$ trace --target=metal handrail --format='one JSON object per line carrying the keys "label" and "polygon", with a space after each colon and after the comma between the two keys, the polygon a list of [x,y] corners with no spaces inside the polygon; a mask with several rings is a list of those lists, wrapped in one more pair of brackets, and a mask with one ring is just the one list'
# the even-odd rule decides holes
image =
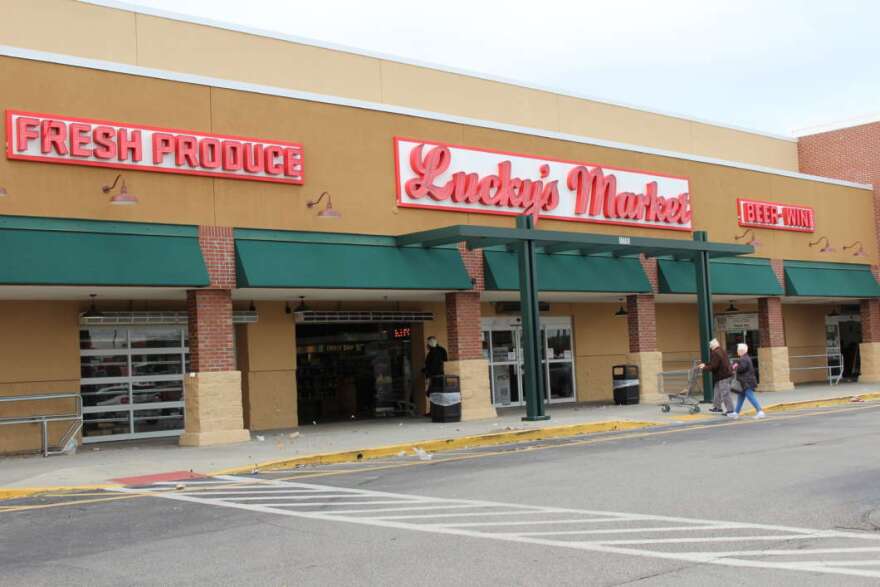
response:
{"label": "metal handrail", "polygon": [[[0,418],[0,425],[9,425],[39,423],[41,427],[42,438],[41,447],[41,453],[45,458],[51,454],[62,454],[66,446],[75,435],[82,429],[83,421],[82,396],[78,393],[69,393],[65,394],[44,394],[0,397],[0,403],[55,400],[66,399],[75,399],[75,413],[45,414],[29,416],[11,417]],[[70,421],[71,424],[62,436],[58,448],[51,451],[48,442],[48,422]]]}
{"label": "metal handrail", "polygon": [[[839,384],[842,378],[843,372],[843,357],[841,352],[827,352],[830,351],[836,351],[836,349],[829,349],[826,353],[822,354],[808,355],[797,355],[788,357],[790,362],[796,359],[824,359],[826,364],[812,366],[794,367],[790,366],[790,371],[826,370],[829,385]],[[838,360],[838,365],[831,364],[831,358]],[[834,370],[839,370],[835,375]]]}

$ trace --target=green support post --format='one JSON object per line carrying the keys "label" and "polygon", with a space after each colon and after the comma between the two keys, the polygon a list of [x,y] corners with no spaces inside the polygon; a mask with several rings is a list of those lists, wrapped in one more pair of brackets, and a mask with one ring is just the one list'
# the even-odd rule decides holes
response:
{"label": "green support post", "polygon": [[[540,350],[542,345],[541,336],[536,273],[535,245],[533,240],[527,239],[518,244],[517,251],[519,270],[520,296],[524,360],[523,387],[526,400],[526,415],[522,420],[529,421],[548,420],[549,416],[545,414],[545,387]],[[532,229],[534,225],[533,217],[529,215],[517,216],[516,227],[522,229]]]}
{"label": "green support post", "polygon": [[[698,306],[698,316],[701,359],[703,363],[709,363],[709,342],[713,337],[713,328],[714,318],[713,313],[710,275],[709,256],[707,252],[701,251],[695,255],[694,260],[696,279],[696,291]],[[709,404],[713,399],[713,390],[711,372],[703,371],[703,401]],[[708,240],[706,231],[696,231],[693,236],[694,241],[706,242]]]}

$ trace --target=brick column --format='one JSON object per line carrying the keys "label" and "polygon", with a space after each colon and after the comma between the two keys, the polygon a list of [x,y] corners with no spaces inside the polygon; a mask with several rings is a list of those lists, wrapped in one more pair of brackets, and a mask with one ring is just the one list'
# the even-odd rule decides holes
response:
{"label": "brick column", "polygon": [[861,299],[860,307],[862,335],[862,341],[859,348],[860,358],[860,372],[859,381],[870,383],[880,382],[880,299]]}
{"label": "brick column", "polygon": [[[627,296],[627,321],[629,333],[629,353],[627,357],[627,362],[638,366],[640,375],[640,402],[645,403],[657,402],[663,399],[659,394],[657,378],[662,369],[662,353],[658,351],[656,336],[656,307],[654,295],[635,294]],[[656,270],[653,276],[656,284]]]}
{"label": "brick column", "polygon": [[210,279],[210,287],[187,291],[187,305],[191,371],[185,380],[185,431],[180,440],[180,445],[197,446],[247,441],[251,437],[243,425],[241,374],[235,367],[231,291],[235,286],[235,262],[233,233],[230,227],[200,226],[199,241]]}
{"label": "brick column", "polygon": [[785,339],[782,300],[778,297],[759,298],[759,328],[760,346],[758,350],[758,363],[760,378],[759,391],[786,391],[794,388],[790,378],[789,354]]}
{"label": "brick column", "polygon": [[462,396],[462,420],[471,420],[496,417],[496,412],[491,402],[488,361],[482,357],[480,295],[484,288],[483,254],[481,250],[468,251],[462,243],[459,248],[462,260],[472,280],[473,290],[447,293],[445,297],[447,325],[447,340],[449,359],[445,366],[445,373],[460,376]]}

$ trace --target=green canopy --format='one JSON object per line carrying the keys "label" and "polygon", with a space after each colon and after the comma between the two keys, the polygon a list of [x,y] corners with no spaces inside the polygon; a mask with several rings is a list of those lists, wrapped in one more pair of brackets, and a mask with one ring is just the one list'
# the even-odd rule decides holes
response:
{"label": "green canopy", "polygon": [[0,285],[54,285],[196,287],[209,285],[209,277],[199,246],[197,228],[192,226],[1,216],[0,224]]}
{"label": "green canopy", "polygon": [[[785,293],[776,276],[768,259],[731,257],[710,260],[710,281],[713,294],[724,295],[780,296]],[[658,283],[660,293],[681,294],[696,294],[696,281],[694,265],[688,261],[658,260]]]}
{"label": "green canopy", "polygon": [[[536,257],[537,263],[537,286],[539,291],[623,293],[647,293],[651,291],[650,284],[638,259],[591,256],[587,257],[577,254],[566,254],[562,253],[550,255],[538,253]],[[484,250],[486,290],[519,290],[519,283],[517,257],[515,253],[504,251]]]}
{"label": "green canopy", "polygon": [[397,247],[394,237],[370,236],[342,234],[235,229],[235,243],[238,286],[242,288],[299,288],[465,290],[473,286],[456,247],[433,248]]}
{"label": "green canopy", "polygon": [[868,265],[864,265],[837,263],[825,263],[798,261],[785,261],[784,266],[787,295],[794,296],[867,298],[880,297],[880,288]]}

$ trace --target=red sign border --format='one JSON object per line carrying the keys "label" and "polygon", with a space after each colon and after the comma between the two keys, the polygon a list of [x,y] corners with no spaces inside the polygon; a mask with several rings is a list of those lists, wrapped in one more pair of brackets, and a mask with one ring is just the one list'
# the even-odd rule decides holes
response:
{"label": "red sign border", "polygon": [[[687,181],[690,189],[690,177],[661,173],[639,169],[550,157],[541,157],[530,154],[476,147],[446,142],[427,140],[395,135],[393,139],[393,151],[395,167],[395,180],[396,202],[398,207],[403,208],[449,211],[460,213],[466,213],[508,216],[520,216],[522,212],[468,209],[442,205],[434,206],[430,205],[406,203],[402,202],[399,154],[398,144],[402,141],[469,150],[495,154],[529,158],[534,160],[588,166],[614,170],[638,173]],[[599,224],[658,230],[669,230],[679,232],[691,232],[695,231],[693,224],[689,227],[670,226],[654,224],[643,224],[632,222],[621,221],[548,216],[538,216],[542,220],[562,221],[583,224]]]}
{"label": "red sign border", "polygon": [[[737,210],[737,218],[739,226],[749,228],[758,228],[770,230],[777,230],[802,233],[815,233],[816,230],[815,221],[816,216],[814,207],[792,204],[786,204],[778,202],[773,202],[748,198],[737,198],[736,202]],[[750,223],[743,220],[742,215],[742,202],[749,202],[753,203],[809,210],[812,214],[814,225],[810,228],[793,227],[781,226],[773,226],[765,224],[755,223]]]}
{"label": "red sign border", "polygon": [[[290,185],[303,185],[305,180],[305,156],[302,144],[288,141],[203,132],[194,130],[126,123],[101,119],[86,118],[11,109],[5,110],[6,139],[6,159],[70,165],[131,170],[137,171],[166,173],[180,175],[189,175],[227,179],[279,183]],[[179,169],[133,165],[133,164],[67,159],[58,159],[50,157],[18,154],[13,152],[12,117],[15,115],[49,118],[55,117],[64,120],[78,122],[109,125],[135,130],[140,129],[175,133],[179,134],[188,133],[205,137],[267,143],[293,147],[299,149],[301,156],[300,161],[303,168],[299,179],[238,175],[196,170]]]}

